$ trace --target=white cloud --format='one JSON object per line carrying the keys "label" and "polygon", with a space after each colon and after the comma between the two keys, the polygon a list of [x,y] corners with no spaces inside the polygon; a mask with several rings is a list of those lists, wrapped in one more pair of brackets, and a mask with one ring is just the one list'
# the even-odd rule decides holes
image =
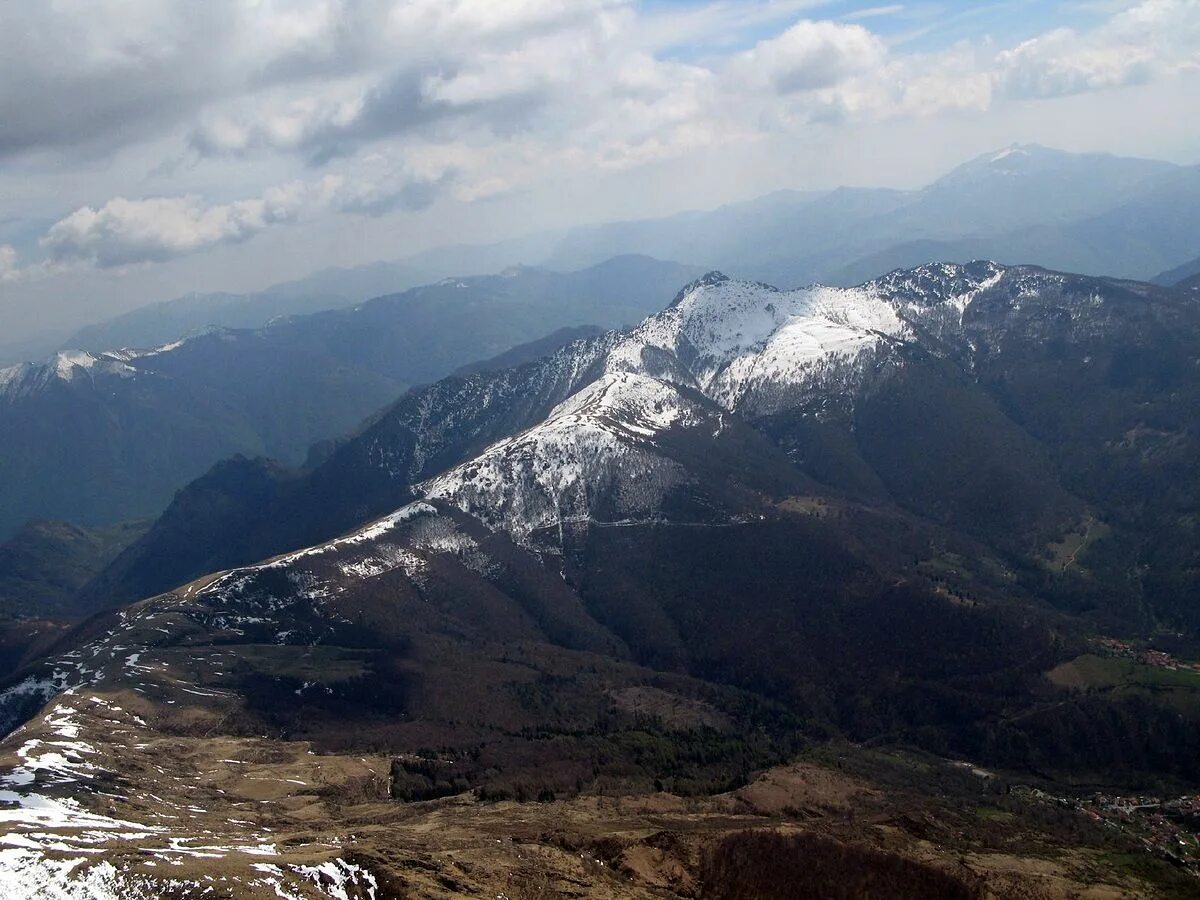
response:
{"label": "white cloud", "polygon": [[1114,88],[1144,82],[1200,66],[1200,0],[1146,0],[1113,16],[1105,25],[1085,34],[1063,27],[1026,41],[997,55],[996,81],[1001,90],[1009,96],[1043,98]]}
{"label": "white cloud", "polygon": [[14,279],[18,273],[17,251],[13,246],[5,244],[0,246],[0,281],[4,281]]}
{"label": "white cloud", "polygon": [[[462,202],[520,193],[550,178],[623,171],[719,148],[803,136],[814,123],[859,125],[992,107],[1149,81],[1200,65],[1200,0],[1142,0],[1088,31],[1057,29],[1012,47],[999,49],[982,39],[920,54],[904,52],[869,29],[873,19],[903,11],[900,3],[860,10],[851,21],[820,20],[826,6],[816,0],[770,0],[752,5],[725,0],[648,10],[629,0],[212,0],[202,4],[149,0],[65,0],[61,3],[0,5],[0,157],[142,140],[151,133],[191,148],[186,165],[159,168],[162,187],[147,191],[137,174],[108,202],[79,208],[47,230],[41,245],[52,261],[114,267],[169,260],[311,217],[344,213],[378,216],[423,209],[445,194]],[[264,190],[287,163],[323,167],[293,183]],[[215,184],[250,199],[209,202]],[[0,276],[12,280],[16,259],[0,251]],[[750,35],[769,25],[772,36],[747,44]],[[225,186],[244,171],[243,189]],[[681,42],[701,52],[679,54]]]}
{"label": "white cloud", "polygon": [[[259,196],[221,204],[206,203],[199,194],[131,200],[119,196],[96,208],[84,205],[50,227],[40,242],[53,264],[91,263],[104,269],[171,260],[219,245],[241,243],[269,228],[294,223],[305,217],[329,211],[375,216],[396,210],[419,210],[428,206],[455,181],[453,167],[414,167],[375,157],[353,174],[327,175],[312,182],[296,181],[270,188]],[[0,276],[6,271],[4,248],[0,248]],[[8,261],[15,272],[15,253]]]}
{"label": "white cloud", "polygon": [[784,94],[812,91],[835,86],[853,76],[877,70],[883,65],[887,52],[882,41],[862,26],[823,21],[801,20],[777,37],[763,41],[739,58],[733,68],[742,77]]}
{"label": "white cloud", "polygon": [[[240,17],[233,60],[256,53],[263,58],[238,95],[209,102],[190,131],[189,146],[204,159],[292,153],[316,166],[381,147],[436,143],[532,149],[541,156],[623,168],[766,132],[792,131],[812,122],[866,121],[988,107],[996,97],[1037,97],[1122,86],[1195,63],[1200,0],[1145,0],[1086,34],[1062,28],[998,53],[984,42],[923,54],[899,54],[866,26],[871,19],[904,11],[901,3],[864,9],[840,22],[794,17],[824,5],[814,0],[772,0],[750,6],[721,0],[682,8],[645,11],[628,0],[344,0],[276,0]],[[781,19],[795,20],[779,33],[731,55],[719,52],[722,41]],[[664,57],[683,40],[714,52],[698,62]],[[485,181],[511,181],[516,173],[461,173]]]}
{"label": "white cloud", "polygon": [[[987,105],[994,96],[1034,98],[1097,90],[1153,79],[1200,63],[1200,0],[1143,0],[1090,31],[1055,30],[998,53],[978,47],[973,72],[946,63],[945,54],[898,55],[866,27],[873,19],[905,10],[901,3],[853,11],[839,22],[800,18],[832,7],[817,0],[765,0],[751,4],[723,0],[646,10],[630,0],[212,0],[201,4],[173,0],[65,0],[57,4],[0,4],[0,157],[37,150],[118,145],[184,127],[192,149],[206,159],[290,152],[319,165],[368,145],[397,140],[509,139],[524,131],[561,151],[591,122],[615,124],[630,111],[641,124],[627,137],[631,148],[654,139],[671,146],[673,138],[644,132],[657,113],[688,147],[707,133],[718,139],[725,127],[794,127],[814,118],[927,114],[941,108]],[[781,32],[731,56],[727,50],[755,29],[786,24]],[[630,99],[630,72],[639,73],[658,95],[653,101]],[[680,46],[707,52],[698,62],[672,53]],[[606,155],[624,139],[619,130],[604,141]]]}
{"label": "white cloud", "polygon": [[866,8],[854,11],[843,16],[844,20],[859,21],[874,18],[892,16],[905,11],[906,7],[901,4],[892,4]]}
{"label": "white cloud", "polygon": [[118,196],[99,208],[81,207],[52,226],[41,241],[43,246],[56,261],[89,260],[102,268],[165,260],[194,252],[216,244],[240,242],[273,225],[295,221],[313,197],[312,189],[299,182],[269,189],[260,197],[224,204],[206,205],[199,196],[160,197],[132,201]]}
{"label": "white cloud", "polygon": [[60,3],[7,3],[0,6],[0,157],[40,149],[67,149],[99,143],[113,144],[142,137],[181,115],[194,111],[206,96],[235,89],[239,79],[225,55],[215,51],[230,44],[237,19],[226,0],[198,4],[153,2],[149,0],[70,0]]}

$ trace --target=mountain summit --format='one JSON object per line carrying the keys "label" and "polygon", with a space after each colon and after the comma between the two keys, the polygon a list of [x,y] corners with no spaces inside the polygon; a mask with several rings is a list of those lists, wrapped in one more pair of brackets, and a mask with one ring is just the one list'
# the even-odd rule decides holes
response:
{"label": "mountain summit", "polygon": [[[1147,619],[1180,630],[1196,627],[1197,540],[1200,311],[1191,292],[980,261],[900,270],[850,289],[815,286],[789,291],[709,273],[634,328],[580,339],[512,367],[466,372],[410,391],[306,472],[281,473],[247,460],[230,461],[179,493],[168,512],[91,585],[91,597],[135,600],[87,619],[0,687],[0,718],[18,729],[3,744],[10,850],[0,855],[0,885],[66,881],[105,896],[148,896],[218,877],[231,896],[383,896],[379,884],[421,884],[426,893],[504,893],[503,873],[530,853],[480,828],[513,829],[511,800],[538,798],[563,818],[521,831],[558,873],[578,872],[579,846],[618,861],[629,884],[661,883],[635,863],[648,858],[690,873],[695,855],[662,827],[710,849],[711,834],[749,827],[755,778],[813,780],[780,769],[804,748],[863,768],[852,809],[926,810],[912,834],[923,855],[957,853],[975,831],[912,785],[958,783],[954,809],[975,810],[996,773],[1036,772],[1042,792],[1058,779],[1200,778],[1189,695],[1076,691],[1122,642],[1096,635],[1138,633]],[[604,793],[650,795],[652,828],[608,849],[566,828]],[[459,844],[474,862],[461,869],[396,854],[396,834],[416,848],[458,814],[472,821]],[[1012,802],[1010,816],[1038,846],[1062,847],[1039,812]],[[867,748],[919,747],[921,766],[896,774]]]}

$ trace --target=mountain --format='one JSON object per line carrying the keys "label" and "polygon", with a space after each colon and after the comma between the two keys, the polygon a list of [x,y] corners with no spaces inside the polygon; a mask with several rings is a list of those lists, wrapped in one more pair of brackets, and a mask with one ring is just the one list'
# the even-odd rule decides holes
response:
{"label": "mountain", "polygon": [[[656,396],[652,409],[689,409],[686,418],[705,423],[734,413],[775,444],[802,475],[859,504],[892,506],[992,546],[1044,590],[1044,560],[1059,545],[1119,528],[1108,544],[1125,548],[1110,563],[1131,573],[1118,590],[1075,599],[1099,616],[1191,618],[1176,578],[1190,578],[1186,551],[1158,540],[1162,528],[1186,528],[1195,475],[1190,466],[1197,385],[1187,361],[1194,349],[1196,305],[1188,296],[1142,284],[975,263],[898,272],[855,289],[812,288],[789,293],[713,275],[682,294],[675,304],[632,331],[574,343],[543,359],[512,369],[453,378],[412,391],[306,473],[292,475],[245,460],[215,470],[180,493],[158,524],[87,588],[93,603],[146,596],[204,574],[326,539],[421,495],[420,484],[467,462],[484,480],[463,479],[463,502],[487,488],[489,509],[512,489],[494,473],[509,472],[530,495],[520,501],[529,509],[554,510],[559,503],[599,502],[586,478],[582,497],[570,489],[563,460],[594,466],[605,461],[590,447],[496,444],[490,456],[468,463],[492,445],[541,424],[556,411],[574,421],[560,405],[600,378],[626,372],[663,381],[683,399]],[[670,461],[643,459],[627,434],[610,434],[597,436],[656,470]],[[245,508],[236,498],[246,480],[260,485],[265,500]],[[615,385],[600,395],[622,410],[626,387]],[[618,472],[603,496],[620,496]],[[1102,519],[1106,528],[1094,532],[1084,523]],[[720,509],[719,491],[702,501]]]}
{"label": "mountain", "polygon": [[323,352],[276,340],[268,332],[219,330],[151,351],[62,352],[42,364],[23,364],[0,373],[0,534],[7,535],[29,518],[52,516],[91,526],[156,515],[169,500],[176,489],[231,453],[271,454],[298,461],[308,443],[350,429],[403,387],[399,382],[361,367],[351,367]]}
{"label": "mountain", "polygon": [[916,222],[930,222],[936,214],[949,218],[945,225],[961,233],[976,231],[1007,231],[1035,220],[1048,224],[1056,222],[1066,223],[1104,212],[1114,204],[1138,197],[1154,179],[1176,172],[1176,167],[1168,163],[1096,153],[1075,154],[1037,145],[1015,144],[996,152],[984,154],[955,168],[920,192],[922,197],[900,217]]}
{"label": "mountain", "polygon": [[0,856],[0,883],[18,893],[44,883],[99,897],[223,892],[226,896],[708,896],[731,876],[765,878],[825,897],[826,866],[865,881],[862,896],[1023,897],[1096,891],[1196,897],[1192,786],[1200,775],[1200,677],[1194,669],[1196,612],[1200,306],[1189,291],[982,261],[901,270],[852,288],[814,286],[790,292],[709,272],[636,327],[583,338],[513,367],[456,375],[410,391],[306,472],[230,459],[181,492],[163,517],[92,585],[93,599],[125,600],[68,631],[3,685],[4,755],[9,850]]}
{"label": "mountain", "polygon": [[0,545],[0,608],[0,619],[27,617],[31,615],[60,616],[74,613],[69,601],[80,587],[96,574],[115,556],[145,531],[150,523],[127,523],[90,529],[63,522],[36,520],[29,522],[7,541]]}
{"label": "mountain", "polygon": [[100,352],[120,347],[155,347],[208,327],[258,328],[275,318],[350,306],[366,299],[465,273],[495,272],[519,264],[564,271],[590,267],[615,256],[643,254],[784,285],[824,282],[851,286],[889,271],[934,261],[990,258],[1011,263],[1035,263],[1056,269],[1144,279],[1194,258],[1196,167],[1096,153],[1071,153],[1031,144],[1017,144],[969,160],[920,190],[843,187],[826,191],[783,191],[710,210],[688,211],[663,218],[607,223],[547,231],[490,244],[438,247],[394,261],[328,269],[251,294],[193,294],[145,306],[124,315],[84,327],[64,341],[61,335],[0,349],[0,365],[44,347]]}
{"label": "mountain", "polygon": [[[891,584],[832,540],[809,512],[707,531],[687,525],[689,553],[677,557],[684,531],[610,529],[632,571],[606,573],[607,588],[631,588],[656,568],[659,574],[633,595],[606,591],[610,603],[655,597],[664,586],[690,594],[678,619],[678,660],[707,679],[653,658],[646,640],[669,636],[672,619],[627,620],[539,557],[449,505],[418,500],[332,541],[195,582],[82,625],[0,697],[6,717],[46,708],[7,741],[10,851],[0,856],[0,881],[18,892],[36,884],[69,885],[96,897],[152,896],[211,887],[216,896],[446,896],[554,885],[619,897],[683,896],[700,873],[695,861],[736,831],[797,822],[820,828],[836,849],[867,837],[850,820],[908,816],[882,861],[868,854],[862,872],[916,858],[939,863],[906,878],[936,878],[970,840],[955,809],[980,803],[981,777],[941,760],[851,756],[783,765],[829,717],[867,714],[826,705],[852,688],[899,673],[900,683],[871,697],[900,721],[915,713],[907,698],[951,685],[934,716],[950,714],[969,685],[999,707],[1057,658],[1044,625],[1021,624]],[[1017,855],[1063,846],[1036,804],[1012,800],[1006,827],[1026,842]],[[978,880],[1010,885],[995,896],[1025,897],[1030,884],[980,860],[947,882],[958,897]],[[785,705],[720,682],[750,680],[765,667],[793,676],[785,686],[758,681],[759,691],[791,698]],[[906,640],[929,634],[971,653],[912,653]],[[1018,657],[1029,672],[1017,680],[995,685],[995,667]],[[943,807],[915,788],[913,771],[939,778]],[[757,639],[756,652],[700,666],[697,661]],[[1133,883],[1172,885],[1171,876],[1148,863]],[[1123,875],[1100,863],[1089,872],[1091,882],[1110,883]],[[830,675],[829,695],[795,691],[795,680],[819,684]],[[614,620],[641,641],[627,642],[604,624]],[[1089,841],[1102,827],[1089,822],[1075,831]],[[1110,836],[1108,845],[1127,852],[1133,840]],[[680,614],[669,594],[659,615]]]}
{"label": "mountain", "polygon": [[1061,270],[1130,278],[1148,278],[1195,256],[1196,202],[1200,197],[1200,167],[1094,153],[1070,153],[1033,144],[1016,144],[969,160],[920,190],[843,187],[827,191],[784,191],[706,211],[690,211],[663,218],[589,225],[486,246],[445,248],[409,259],[409,264],[435,271],[471,271],[525,262],[553,268],[580,268],[617,254],[637,252],[721,269],[738,277],[790,286],[819,282],[851,286],[893,270],[938,261],[989,258],[1013,264],[1034,263]]}
{"label": "mountain", "polygon": [[663,218],[589,225],[488,246],[446,248],[408,260],[412,266],[470,272],[523,261],[552,268],[578,268],[618,254],[636,252],[718,268],[738,277],[789,286],[819,282],[852,286],[897,268],[908,268],[935,261],[989,258],[1012,264],[1033,263],[1060,270],[1132,278],[1148,278],[1195,255],[1196,213],[1200,168],[1104,154],[1075,154],[1036,145],[1013,145],[968,161],[920,190],[844,187],[828,191],[784,191],[707,211],[691,211]]}
{"label": "mountain", "polygon": [[192,293],[171,300],[152,303],[124,314],[80,329],[61,344],[61,349],[100,352],[120,347],[153,347],[172,342],[184,336],[209,328],[252,329],[261,327],[277,317],[302,315],[352,305],[371,298],[390,294],[420,284],[423,280],[417,272],[398,264],[381,262],[358,267],[325,269],[301,279],[272,286],[259,292],[247,294],[215,293]]}
{"label": "mountain", "polygon": [[1036,147],[1016,147],[970,162],[912,196],[911,200],[893,213],[864,224],[841,257],[820,260],[821,266],[811,277],[842,284],[933,261],[990,258],[1009,263],[1031,262],[1061,270],[1130,278],[1147,278],[1194,251],[1194,232],[1199,223],[1193,207],[1200,194],[1200,167],[1176,167],[1150,161],[1122,159],[1103,155],[1073,155]]}
{"label": "mountain", "polygon": [[281,319],[254,330],[215,329],[147,351],[61,352],[42,364],[22,364],[0,372],[0,536],[32,517],[57,517],[91,526],[158,514],[176,490],[222,458],[237,454],[275,457],[297,465],[312,444],[342,435],[409,386],[434,380],[469,362],[491,357],[563,327],[627,325],[655,310],[694,269],[640,257],[624,257],[572,274],[517,267],[500,275],[453,279],[339,310]]}
{"label": "mountain", "polygon": [[1151,279],[1153,283],[1165,286],[1179,285],[1200,276],[1200,256],[1174,268],[1163,272]]}

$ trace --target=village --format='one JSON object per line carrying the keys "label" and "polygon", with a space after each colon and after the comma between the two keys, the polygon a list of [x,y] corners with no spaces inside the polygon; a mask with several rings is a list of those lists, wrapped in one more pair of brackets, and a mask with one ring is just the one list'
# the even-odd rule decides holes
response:
{"label": "village", "polygon": [[1173,798],[1165,798],[1149,795],[1120,795],[1097,793],[1084,797],[1057,796],[1037,788],[1017,788],[1032,799],[1077,811],[1102,824],[1138,840],[1147,851],[1200,878],[1200,795],[1185,795]]}
{"label": "village", "polygon": [[1200,663],[1183,662],[1165,651],[1137,646],[1132,642],[1110,637],[1101,637],[1097,643],[1102,654],[1109,657],[1129,659],[1156,668],[1174,671],[1188,671],[1200,673]]}

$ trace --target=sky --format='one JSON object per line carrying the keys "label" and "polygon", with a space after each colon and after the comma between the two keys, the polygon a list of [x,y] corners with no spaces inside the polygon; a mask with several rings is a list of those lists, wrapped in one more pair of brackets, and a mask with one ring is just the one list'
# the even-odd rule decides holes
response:
{"label": "sky", "polygon": [[45,0],[0,5],[0,344],[60,333],[144,304],[194,291],[253,290],[330,266],[399,259],[435,245],[491,241],[569,225],[712,207],[783,188],[818,189],[843,184],[918,187],[973,156],[1019,141],[1200,164],[1200,0],[912,2],[869,0],[165,0]]}

